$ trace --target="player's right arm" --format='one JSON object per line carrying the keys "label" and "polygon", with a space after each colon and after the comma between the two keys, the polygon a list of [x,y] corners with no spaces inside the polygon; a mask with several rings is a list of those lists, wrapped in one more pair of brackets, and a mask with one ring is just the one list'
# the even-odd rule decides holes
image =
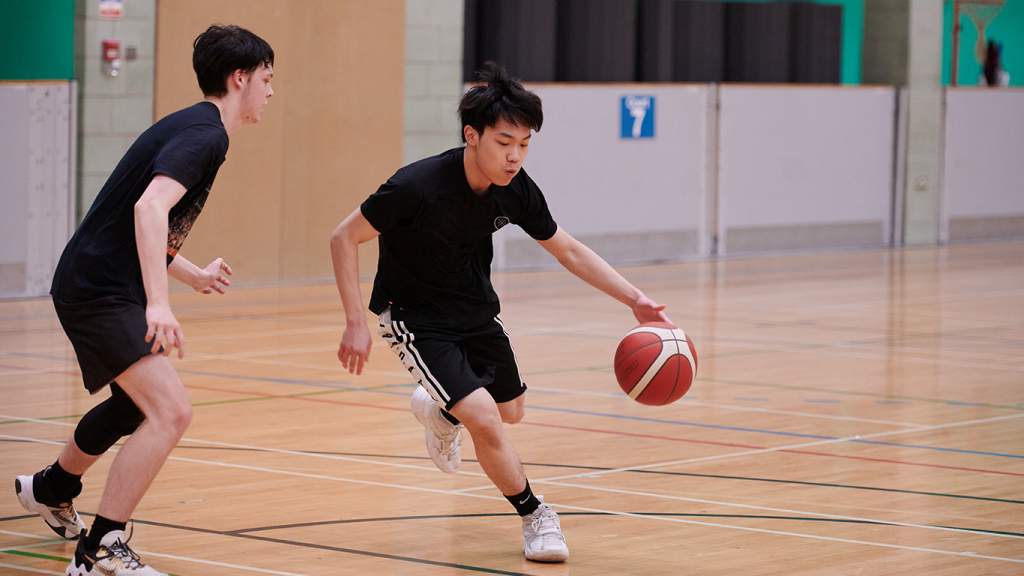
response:
{"label": "player's right arm", "polygon": [[156,174],[134,207],[135,230],[137,246],[147,301],[146,315],[147,325],[146,342],[152,342],[152,352],[156,353],[164,342],[164,355],[169,355],[171,347],[178,347],[178,358],[183,358],[185,341],[181,327],[171,311],[169,304],[167,262],[168,217],[170,210],[186,193],[186,188],[174,179],[162,174]]}
{"label": "player's right arm", "polygon": [[375,239],[379,234],[357,207],[332,233],[330,242],[333,266],[337,286],[341,297],[346,318],[346,325],[339,348],[338,357],[342,364],[351,373],[361,374],[363,366],[369,355],[372,342],[359,286],[358,245]]}

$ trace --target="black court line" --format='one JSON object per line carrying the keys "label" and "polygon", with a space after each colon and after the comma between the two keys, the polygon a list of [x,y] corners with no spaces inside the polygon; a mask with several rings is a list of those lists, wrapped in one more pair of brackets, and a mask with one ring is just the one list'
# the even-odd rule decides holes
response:
{"label": "black court line", "polygon": [[[274,528],[254,528],[241,531],[223,531],[180,525],[150,521],[131,519],[132,523],[207,534],[247,539],[285,545],[324,550],[343,553],[419,564],[453,568],[475,572],[515,576],[535,576],[528,573],[506,571],[453,563],[443,562],[376,552],[296,541],[250,535],[241,532],[265,530]],[[37,515],[23,515],[14,517],[0,518],[0,523],[8,521],[33,518]],[[82,516],[95,517],[92,513],[78,512]],[[386,517],[371,521],[390,521]],[[71,561],[61,557],[60,560]]]}
{"label": "black court line", "polygon": [[[359,556],[429,566],[435,566],[488,574],[502,574],[510,576],[533,576],[527,573],[508,571],[407,557],[381,552],[261,536],[252,533],[266,531],[366,523],[429,520],[448,520],[478,518],[494,518],[517,517],[511,512],[501,513],[475,513],[471,515],[441,515],[373,518],[310,522],[222,531],[143,520],[131,520],[136,524],[252,540],[256,541],[352,554]],[[760,520],[811,522],[835,524],[853,524],[900,527],[892,523],[862,520],[756,515],[715,515],[707,513],[653,512],[628,512],[632,515],[669,518]],[[981,534],[1024,537],[1021,533],[940,526],[932,526],[932,528],[943,528]],[[565,511],[558,514],[563,517],[603,517],[624,516],[608,512],[579,512]],[[31,519],[37,515],[24,515],[0,519],[0,523],[9,521]],[[92,513],[81,512],[82,516],[93,517]],[[68,560],[54,558],[50,560]]]}

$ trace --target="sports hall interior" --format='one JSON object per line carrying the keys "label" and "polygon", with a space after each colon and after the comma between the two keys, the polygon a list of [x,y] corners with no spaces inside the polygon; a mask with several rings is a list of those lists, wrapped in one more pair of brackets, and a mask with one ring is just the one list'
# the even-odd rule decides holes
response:
{"label": "sports hall interior", "polygon": [[[750,574],[754,575],[1021,574],[1024,570],[1024,31],[1024,1],[830,0],[807,2],[624,0],[38,0],[0,3],[0,316],[0,480],[0,574],[61,574],[75,548],[19,507],[12,480],[51,463],[80,417],[105,396],[90,397],[47,293],[60,252],[117,161],[141,132],[159,118],[202,99],[191,66],[192,40],[212,23],[238,23],[265,38],[275,50],[274,93],[259,124],[238,131],[183,255],[200,265],[222,256],[235,272],[227,295],[200,295],[172,282],[171,304],[187,338],[187,355],[174,363],[194,405],[193,423],[134,514],[132,547],[171,574],[577,574]],[[571,554],[565,564],[543,565],[523,559],[517,515],[482,472],[466,439],[461,472],[449,477],[432,466],[408,403],[415,383],[381,341],[360,377],[343,370],[335,355],[346,320],[332,275],[328,240],[334,227],[401,166],[462,144],[456,107],[477,66],[495,58],[544,99],[545,123],[532,139],[524,168],[543,190],[556,220],[656,301],[695,344],[699,367],[688,394],[668,406],[639,405],[618,389],[611,361],[618,342],[636,323],[628,309],[573,277],[513,225],[494,235],[493,280],[528,388],[525,420],[506,429],[538,494],[556,505]],[[1009,87],[980,87],[979,39],[1000,41]],[[91,522],[113,454],[88,471],[76,508]],[[378,254],[374,242],[360,247],[362,294],[368,299]],[[119,40],[116,77],[103,40]],[[629,108],[639,100],[648,103],[641,121]],[[718,44],[706,23],[719,23]]]}

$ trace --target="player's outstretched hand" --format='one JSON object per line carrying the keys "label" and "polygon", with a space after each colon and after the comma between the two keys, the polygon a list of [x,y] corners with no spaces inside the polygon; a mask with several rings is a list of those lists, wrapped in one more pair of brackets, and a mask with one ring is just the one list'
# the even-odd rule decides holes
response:
{"label": "player's outstretched hand", "polygon": [[203,294],[209,294],[215,291],[221,294],[226,293],[226,287],[230,286],[230,281],[225,275],[229,276],[232,275],[231,268],[224,262],[222,258],[218,258],[201,271],[192,284],[194,290]]}
{"label": "player's outstretched hand", "polygon": [[645,296],[640,296],[632,306],[632,310],[636,319],[642,324],[649,322],[664,322],[674,326],[663,311],[667,307],[663,304],[658,304],[651,300]]}
{"label": "player's outstretched hand", "polygon": [[350,373],[361,374],[364,364],[368,359],[372,342],[367,324],[364,322],[347,325],[343,334],[338,353],[338,359]]}
{"label": "player's outstretched hand", "polygon": [[156,354],[163,345],[163,356],[169,356],[171,348],[178,347],[178,358],[183,359],[185,351],[185,339],[180,325],[174,316],[169,306],[149,305],[146,309],[147,330],[145,342],[152,342],[151,353]]}

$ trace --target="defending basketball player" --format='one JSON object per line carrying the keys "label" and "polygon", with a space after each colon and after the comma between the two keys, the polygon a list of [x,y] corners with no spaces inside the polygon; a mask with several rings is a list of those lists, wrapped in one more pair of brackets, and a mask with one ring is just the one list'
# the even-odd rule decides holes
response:
{"label": "defending basketball player", "polygon": [[492,233],[509,222],[520,226],[572,273],[631,308],[638,322],[668,321],[662,306],[647,298],[598,256],[556,225],[539,188],[522,168],[533,131],[539,131],[543,120],[541,99],[492,62],[479,75],[483,83],[469,90],[458,105],[466,145],[403,167],[345,219],[332,234],[331,246],[335,275],[347,319],[337,357],[350,372],[360,373],[370,353],[371,339],[359,291],[357,245],[378,238],[380,256],[369,309],[380,317],[377,331],[420,384],[412,398],[412,411],[424,426],[427,449],[434,463],[444,472],[456,473],[460,465],[461,432],[464,427],[471,434],[481,468],[522,517],[525,558],[545,562],[565,562],[569,553],[556,511],[533,493],[517,453],[504,434],[502,423],[515,424],[523,418],[526,387],[501,317],[498,298],[491,285]]}
{"label": "defending basketball player", "polygon": [[[258,122],[264,105],[272,95],[273,49],[255,34],[235,26],[212,26],[194,42],[193,64],[205,101],[166,116],[144,132],[121,159],[63,253],[55,273],[51,291],[57,315],[76,352],[86,388],[93,394],[110,384],[111,396],[84,415],[56,462],[36,474],[17,477],[15,487],[21,505],[31,512],[38,513],[56,533],[66,538],[81,537],[67,573],[71,576],[157,576],[162,574],[141,562],[125,535],[126,524],[164,462],[191,422],[192,411],[186,390],[167,356],[174,347],[183,358],[186,340],[168,302],[168,275],[203,293],[224,293],[232,269],[219,258],[202,270],[177,253],[206,200],[228,148],[229,136],[246,124]],[[72,502],[82,491],[81,475],[123,436],[131,436],[115,456],[92,528],[87,532]]]}

